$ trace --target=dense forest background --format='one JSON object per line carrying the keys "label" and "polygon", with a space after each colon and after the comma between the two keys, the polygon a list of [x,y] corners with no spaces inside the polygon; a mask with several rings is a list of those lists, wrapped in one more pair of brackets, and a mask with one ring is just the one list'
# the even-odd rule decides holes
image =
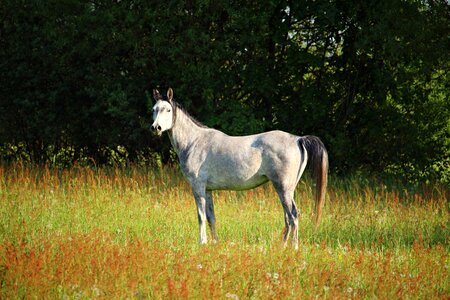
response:
{"label": "dense forest background", "polygon": [[359,171],[399,176],[411,181],[435,180],[450,183],[449,19],[450,11],[446,0],[372,0],[366,1],[344,0],[181,1],[23,0],[3,0],[0,6],[0,155],[3,162],[18,160],[64,167],[76,164],[153,163],[159,156],[164,163],[172,159],[168,138],[158,139],[150,134],[152,91],[153,87],[165,91],[169,86],[174,89],[175,97],[193,115],[205,124],[231,134],[249,134],[278,128],[299,135],[313,134],[322,138],[329,151],[332,172],[343,174]]}

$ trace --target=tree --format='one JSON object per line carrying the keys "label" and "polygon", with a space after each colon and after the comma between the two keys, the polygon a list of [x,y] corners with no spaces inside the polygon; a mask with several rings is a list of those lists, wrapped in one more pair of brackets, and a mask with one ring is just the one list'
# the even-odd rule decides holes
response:
{"label": "tree", "polygon": [[320,136],[328,147],[332,170],[342,173],[364,170],[399,174],[411,178],[449,178],[449,112],[448,85],[449,53],[447,35],[449,10],[446,1],[344,1],[340,0],[260,1],[245,3],[229,1],[173,1],[169,2],[129,0],[115,2],[95,0],[33,1],[4,0],[0,9],[0,70],[3,77],[0,86],[0,146],[21,145],[34,161],[46,162],[64,149],[71,149],[71,161],[87,155],[99,163],[106,163],[114,152],[132,161],[143,157],[139,153],[162,152],[164,157],[170,157],[168,140],[153,139],[149,132],[151,100],[148,96],[150,89],[174,87],[176,99],[203,122],[231,134],[248,134],[271,129],[282,129],[299,135],[312,134]]}

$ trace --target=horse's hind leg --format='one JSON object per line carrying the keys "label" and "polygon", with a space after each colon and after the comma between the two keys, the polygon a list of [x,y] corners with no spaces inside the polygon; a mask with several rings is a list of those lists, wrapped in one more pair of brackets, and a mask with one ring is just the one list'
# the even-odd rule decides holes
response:
{"label": "horse's hind leg", "polygon": [[287,191],[282,188],[276,188],[276,189],[280,198],[280,201],[284,209],[285,223],[286,228],[285,229],[283,240],[286,246],[290,233],[292,233],[292,243],[294,248],[298,250],[298,213],[296,205],[294,199],[294,191]]}
{"label": "horse's hind leg", "polygon": [[290,232],[289,217],[287,213],[285,213],[284,216],[285,224],[285,228],[283,232],[283,240],[285,247],[289,238]]}
{"label": "horse's hind leg", "polygon": [[214,206],[211,191],[207,191],[206,194],[206,217],[210,228],[213,241],[216,242],[218,241],[218,237],[215,226],[216,222],[214,210]]}

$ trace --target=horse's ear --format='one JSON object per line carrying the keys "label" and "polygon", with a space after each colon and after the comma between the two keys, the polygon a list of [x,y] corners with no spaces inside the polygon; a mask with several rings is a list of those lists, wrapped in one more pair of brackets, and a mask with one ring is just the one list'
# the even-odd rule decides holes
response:
{"label": "horse's ear", "polygon": [[157,89],[153,89],[153,98],[157,101],[161,99],[162,98],[159,91]]}
{"label": "horse's ear", "polygon": [[169,88],[167,92],[167,98],[170,103],[173,99],[173,92],[172,88]]}

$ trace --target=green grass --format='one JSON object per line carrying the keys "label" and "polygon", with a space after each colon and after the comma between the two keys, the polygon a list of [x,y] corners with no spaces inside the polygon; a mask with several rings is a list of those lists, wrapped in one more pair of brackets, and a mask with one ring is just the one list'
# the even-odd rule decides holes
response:
{"label": "green grass", "polygon": [[381,298],[448,298],[450,294],[449,215],[448,189],[441,187],[424,187],[413,192],[397,186],[388,187],[376,182],[361,183],[357,178],[342,180],[331,178],[329,191],[321,225],[316,231],[310,217],[312,209],[312,187],[309,181],[301,181],[297,188],[296,201],[302,213],[299,228],[300,246],[298,252],[281,246],[283,219],[281,206],[272,185],[244,192],[214,192],[219,243],[199,247],[196,210],[190,188],[175,168],[152,170],[130,168],[125,170],[76,168],[62,171],[14,165],[0,168],[0,298],[135,298],[139,299],[196,298],[248,299],[299,298]]}

